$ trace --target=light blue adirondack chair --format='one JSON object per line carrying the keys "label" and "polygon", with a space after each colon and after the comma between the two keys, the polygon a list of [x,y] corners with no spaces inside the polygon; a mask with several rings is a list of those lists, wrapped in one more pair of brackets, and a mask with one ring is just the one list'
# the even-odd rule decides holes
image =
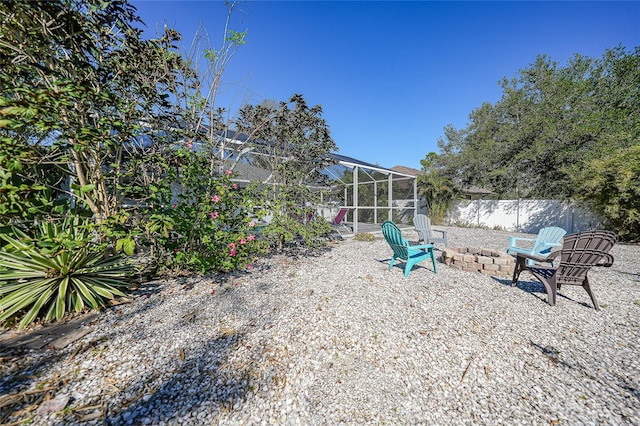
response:
{"label": "light blue adirondack chair", "polygon": [[437,273],[435,256],[432,244],[411,246],[408,240],[404,239],[401,234],[401,230],[391,221],[385,221],[382,225],[382,232],[387,242],[393,250],[393,256],[390,262],[389,270],[392,268],[396,259],[400,259],[406,261],[404,275],[407,278],[411,270],[414,265],[431,257],[434,273]]}
{"label": "light blue adirondack chair", "polygon": [[[535,239],[527,238],[509,237],[509,246],[506,251],[509,254],[516,257],[518,253],[544,257],[548,255],[553,247],[560,246],[560,241],[566,233],[564,229],[557,227],[546,227],[541,229]],[[517,247],[517,241],[524,241],[533,242],[533,246],[529,248]],[[534,260],[528,259],[526,264],[531,265],[535,264]]]}

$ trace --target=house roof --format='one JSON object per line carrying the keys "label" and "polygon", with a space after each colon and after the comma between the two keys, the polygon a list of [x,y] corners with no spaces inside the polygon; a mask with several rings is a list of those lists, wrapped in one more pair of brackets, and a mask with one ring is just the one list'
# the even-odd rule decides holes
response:
{"label": "house roof", "polygon": [[381,172],[387,174],[399,175],[409,177],[415,177],[416,175],[392,169],[386,168],[381,166],[366,162],[350,157],[335,153],[330,153],[329,157],[334,159],[340,163],[346,166],[367,168],[368,169]]}
{"label": "house roof", "polygon": [[468,195],[472,195],[470,196],[476,195],[480,196],[493,194],[493,192],[487,189],[475,186],[466,186],[461,189],[461,193]]}
{"label": "house roof", "polygon": [[[396,176],[400,178],[414,178],[419,175],[422,171],[401,166],[396,166],[390,169],[379,165],[370,163],[337,153],[329,153],[327,157],[346,167],[359,167]],[[259,167],[238,163],[236,169],[241,179],[252,180],[252,179],[263,180],[271,175],[269,171],[260,170]],[[241,145],[247,142],[249,138],[246,134],[230,129],[226,129],[218,132],[218,136],[223,138],[232,143]],[[265,147],[269,146],[269,141],[255,140],[251,142],[259,147]]]}
{"label": "house roof", "polygon": [[237,180],[242,181],[254,181],[265,182],[271,177],[271,172],[263,168],[255,166],[251,164],[244,162],[239,162],[235,167],[234,171],[238,174]]}
{"label": "house roof", "polygon": [[399,165],[394,166],[390,169],[400,173],[408,175],[415,176],[417,177],[425,173],[421,170]]}

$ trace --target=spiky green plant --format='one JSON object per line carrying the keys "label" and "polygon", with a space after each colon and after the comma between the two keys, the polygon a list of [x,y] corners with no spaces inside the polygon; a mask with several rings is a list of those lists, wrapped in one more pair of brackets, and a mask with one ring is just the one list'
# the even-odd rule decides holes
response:
{"label": "spiky green plant", "polygon": [[23,328],[39,317],[46,321],[62,318],[65,313],[71,311],[80,312],[88,306],[94,309],[98,309],[117,296],[125,296],[118,288],[127,286],[125,278],[134,269],[119,256],[104,258],[104,251],[91,252],[86,232],[76,230],[83,229],[65,221],[60,225],[45,223],[40,226],[38,236],[31,238],[20,230],[13,228],[13,236],[1,235],[7,244],[0,252],[0,324],[22,316],[18,327]]}

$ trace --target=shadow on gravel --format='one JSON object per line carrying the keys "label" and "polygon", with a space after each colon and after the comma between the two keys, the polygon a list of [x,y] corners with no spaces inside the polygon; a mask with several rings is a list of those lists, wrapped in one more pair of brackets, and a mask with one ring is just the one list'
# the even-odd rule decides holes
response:
{"label": "shadow on gravel", "polygon": [[[527,281],[519,280],[514,288],[517,288],[531,295],[544,303],[548,303],[548,297],[543,284],[538,281]],[[593,308],[592,304],[576,300],[558,291],[557,297],[573,302],[588,308]],[[505,286],[511,287],[513,281],[491,277],[497,282]],[[583,291],[579,286],[566,286],[570,288],[574,287]]]}
{"label": "shadow on gravel", "polygon": [[[640,391],[634,385],[632,380],[627,377],[623,377],[617,374],[607,373],[611,376],[614,376],[615,380],[613,384],[610,378],[601,376],[598,371],[581,364],[578,360],[570,359],[566,361],[561,359],[561,351],[553,346],[546,346],[530,340],[530,345],[539,351],[543,355],[547,357],[553,364],[560,366],[568,370],[576,372],[579,377],[586,377],[599,383],[602,387],[602,389],[606,389],[610,392],[617,392],[621,390],[626,393],[631,397],[640,400]],[[605,368],[601,371],[607,371]]]}
{"label": "shadow on gravel", "polygon": [[[514,287],[533,295],[537,299],[545,303],[548,303],[548,296],[543,284],[539,281],[526,281],[518,280],[518,284]],[[556,297],[564,299],[585,307],[593,309],[593,305],[587,302],[583,302],[572,298],[559,291]],[[511,287],[511,280],[500,279],[495,277],[491,277],[496,281],[505,286]],[[568,291],[572,291],[574,290],[584,292],[584,290],[579,286],[568,286],[570,285],[562,287],[564,291],[565,288],[571,289]],[[535,294],[541,294],[541,297],[535,296]]]}
{"label": "shadow on gravel", "polygon": [[[425,262],[426,266],[421,265],[423,264],[416,264],[412,267],[411,272],[414,272],[418,270],[423,269],[433,273],[433,267],[428,258]],[[404,273],[405,266],[405,262],[403,260],[399,260],[393,264],[394,271],[396,268]],[[374,259],[378,262],[385,265],[388,269],[391,258],[385,259]],[[436,265],[440,265],[439,263]]]}
{"label": "shadow on gravel", "polygon": [[[68,378],[61,378],[57,384],[55,379],[44,382],[37,382],[42,377],[48,377],[53,366],[71,361],[79,354],[91,349],[99,349],[101,344],[108,343],[112,335],[102,335],[90,341],[81,338],[76,342],[70,342],[68,348],[57,348],[52,344],[42,342],[52,341],[82,330],[81,324],[71,329],[65,326],[75,321],[65,318],[17,336],[23,343],[0,345],[0,424],[13,424],[17,418],[27,418],[34,409],[45,401],[50,400]],[[126,315],[120,317],[121,322],[142,315],[157,304],[163,302],[161,298],[150,296],[159,293],[165,283],[158,281],[144,283],[128,293],[137,309],[132,310]],[[91,333],[91,324],[108,309],[120,314],[123,302],[97,311],[86,325],[89,329],[82,334]]]}
{"label": "shadow on gravel", "polygon": [[[55,389],[48,386],[32,386],[37,372],[46,371],[48,367],[62,358],[61,352],[47,349],[41,350],[39,356],[34,358],[32,350],[20,348],[10,348],[0,347],[0,360],[2,364],[0,371],[2,378],[0,382],[0,424],[7,424],[14,413],[28,406],[40,403],[54,394]],[[11,372],[7,373],[10,368]]]}
{"label": "shadow on gravel", "polygon": [[[139,360],[152,363],[153,367],[145,375],[120,388],[106,387],[100,391],[99,401],[93,400],[89,407],[78,407],[72,398],[68,404],[70,410],[59,417],[61,424],[83,424],[87,421],[101,419],[102,424],[143,424],[141,419],[152,419],[153,424],[163,421],[176,422],[180,419],[191,425],[201,423],[191,413],[205,412],[212,413],[240,410],[247,392],[254,388],[272,388],[279,385],[279,377],[264,378],[264,369],[279,365],[280,361],[273,357],[266,357],[267,367],[253,360],[263,360],[261,348],[251,348],[243,344],[246,332],[255,326],[265,326],[252,321],[240,329],[231,329],[220,323],[217,335],[206,342],[183,348],[174,354],[159,354],[158,360]],[[228,305],[241,311],[244,296],[233,283],[246,273],[225,276],[228,283],[222,284],[223,276],[174,278],[170,280],[157,280],[141,284],[134,292],[133,302],[107,308],[115,314],[117,321],[109,332],[93,336],[91,341],[82,340],[65,350],[42,349],[37,351],[20,348],[0,348],[0,424],[11,424],[29,419],[43,402],[52,399],[64,389],[67,381],[74,381],[74,359],[81,360],[86,352],[90,358],[100,358],[100,353],[114,341],[118,333],[126,332],[127,324],[139,320],[174,294],[189,292],[197,281],[208,280],[217,291],[211,294],[211,298],[232,298],[234,302]],[[211,327],[212,319],[203,315],[203,305],[213,301],[207,297],[194,300],[193,305],[183,306],[171,318],[167,318],[168,336],[175,330],[198,332],[198,327]],[[255,315],[263,314],[260,318],[270,324],[277,313],[266,306],[259,306]],[[138,341],[145,341],[153,331],[138,327],[135,333],[128,332],[129,338]],[[242,363],[230,360],[238,349],[249,352]],[[49,377],[53,367],[61,369],[52,380],[40,383],[41,378]],[[168,286],[173,286],[172,293],[162,293]],[[113,399],[120,401],[119,405],[107,405]],[[168,357],[175,362],[166,363]],[[257,267],[255,272],[259,274],[261,269]],[[261,291],[269,291],[265,286]]]}
{"label": "shadow on gravel", "polygon": [[623,275],[628,275],[632,281],[639,282],[640,284],[640,273],[634,273],[622,271],[619,271],[617,272]]}
{"label": "shadow on gravel", "polygon": [[[519,280],[514,288],[517,288],[523,291],[533,295],[537,294],[541,294],[546,298],[546,292],[543,284],[538,281],[527,281]],[[492,277],[495,281],[507,287],[512,287],[512,279],[501,279],[496,277]],[[538,295],[534,297],[539,298]]]}
{"label": "shadow on gravel", "polygon": [[[286,377],[280,370],[289,354],[277,348],[250,347],[246,342],[246,333],[255,327],[270,328],[278,311],[267,304],[256,308],[256,320],[250,320],[240,329],[233,329],[218,323],[218,336],[201,344],[185,348],[172,355],[179,358],[178,367],[166,372],[167,365],[155,365],[150,377],[142,377],[117,392],[118,399],[124,398],[123,404],[109,407],[103,414],[104,424],[112,425],[129,424],[157,424],[161,422],[168,424],[208,424],[213,421],[210,416],[221,413],[240,412],[250,392],[260,390],[270,389],[276,392],[286,383]],[[193,318],[182,317],[173,327],[196,332],[199,327],[207,326],[210,319],[196,310]],[[238,294],[238,288],[228,288],[215,297],[232,297],[237,308],[246,295]],[[246,352],[239,357],[235,357],[237,351]],[[109,399],[109,394],[102,393],[102,397]],[[265,356],[263,350],[270,353]]]}
{"label": "shadow on gravel", "polygon": [[331,244],[316,248],[307,247],[301,244],[291,243],[286,245],[283,249],[278,251],[274,250],[271,251],[267,254],[262,256],[263,261],[264,260],[272,259],[277,257],[284,256],[291,258],[293,260],[297,260],[302,258],[319,257],[326,253],[331,252],[333,248]]}
{"label": "shadow on gravel", "polygon": [[177,422],[188,424],[196,424],[200,421],[205,424],[205,418],[192,417],[191,413],[201,413],[228,412],[239,408],[245,395],[254,385],[251,380],[251,365],[233,365],[228,359],[243,341],[244,333],[230,333],[208,342],[201,350],[207,353],[215,353],[215,360],[212,362],[210,357],[190,356],[186,354],[180,367],[171,373],[158,389],[147,388],[141,381],[120,392],[122,393],[139,392],[138,397],[131,403],[125,406],[111,407],[105,414],[105,425],[118,425],[131,422],[135,424],[156,424],[163,421],[169,424]]}

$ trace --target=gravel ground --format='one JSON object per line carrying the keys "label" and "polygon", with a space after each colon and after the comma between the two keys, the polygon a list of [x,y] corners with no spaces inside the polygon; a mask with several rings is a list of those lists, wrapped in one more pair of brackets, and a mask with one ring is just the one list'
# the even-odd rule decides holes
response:
{"label": "gravel ground", "polygon": [[[420,264],[404,279],[402,266],[387,269],[391,251],[383,239],[370,242],[343,240],[319,255],[296,258],[275,256],[248,274],[221,281],[220,277],[169,279],[146,283],[131,302],[105,310],[85,337],[61,351],[37,351],[21,353],[21,363],[4,356],[4,377],[0,383],[0,399],[19,394],[24,397],[23,411],[4,416],[7,422],[30,418],[37,425],[99,424],[125,425],[284,424],[567,424],[640,424],[640,247],[620,244],[611,249],[616,261],[611,268],[595,268],[590,275],[602,310],[595,311],[586,292],[578,287],[563,287],[555,307],[548,306],[543,286],[525,272],[516,288],[507,280],[453,269],[439,262],[437,275],[428,261]],[[450,244],[505,249],[510,232],[448,227]],[[24,408],[39,389],[48,389],[48,402]],[[415,240],[412,230],[404,234]]]}

